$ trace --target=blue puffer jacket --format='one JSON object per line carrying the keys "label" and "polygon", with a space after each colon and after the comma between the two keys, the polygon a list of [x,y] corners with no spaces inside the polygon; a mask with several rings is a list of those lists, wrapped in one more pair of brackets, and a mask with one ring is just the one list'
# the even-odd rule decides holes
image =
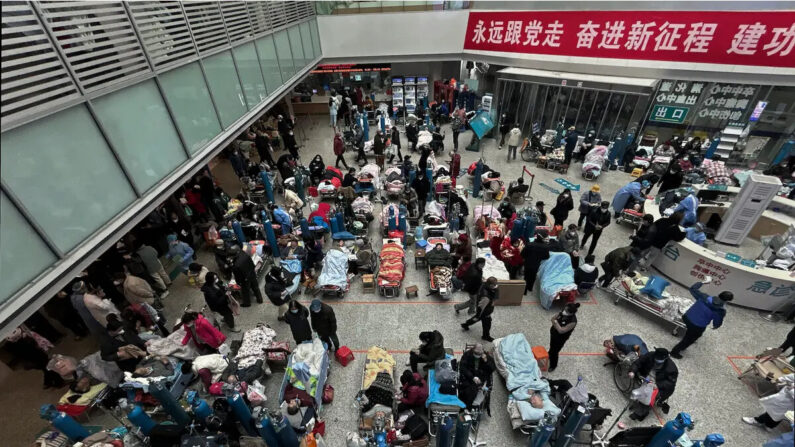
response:
{"label": "blue puffer jacket", "polygon": [[710,296],[699,290],[704,283],[698,282],[691,286],[690,291],[691,295],[697,300],[686,312],[684,316],[694,325],[699,327],[706,328],[712,322],[714,330],[718,328],[722,325],[726,312],[723,301],[716,297]]}

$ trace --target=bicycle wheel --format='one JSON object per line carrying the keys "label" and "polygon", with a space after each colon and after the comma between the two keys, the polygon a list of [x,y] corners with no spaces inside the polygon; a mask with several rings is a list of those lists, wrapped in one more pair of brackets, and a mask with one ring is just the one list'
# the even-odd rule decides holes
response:
{"label": "bicycle wheel", "polygon": [[630,392],[632,387],[633,379],[628,376],[628,374],[631,370],[631,365],[625,361],[621,361],[615,364],[613,375],[614,381],[617,387],[622,393],[626,395]]}

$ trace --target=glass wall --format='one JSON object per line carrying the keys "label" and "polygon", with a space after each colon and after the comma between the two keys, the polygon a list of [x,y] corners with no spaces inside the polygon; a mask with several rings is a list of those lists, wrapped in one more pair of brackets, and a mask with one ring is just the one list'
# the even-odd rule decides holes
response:
{"label": "glass wall", "polygon": [[316,20],[310,20],[274,34],[184,64],[162,69],[149,78],[93,98],[81,98],[85,102],[4,131],[0,136],[2,148],[0,207],[0,304],[59,262],[73,262],[71,257],[81,244],[93,243],[91,237],[129,207],[153,200],[152,190],[186,163],[197,162],[189,158],[205,149],[227,128],[265,101],[287,81],[321,54]]}
{"label": "glass wall", "polygon": [[524,134],[529,133],[534,126],[543,133],[547,129],[556,129],[559,123],[565,127],[574,126],[581,135],[593,130],[601,140],[612,141],[619,133],[638,128],[648,102],[648,95],[643,93],[612,91],[582,86],[558,85],[509,79],[499,79],[498,105],[500,114],[506,114],[511,122],[518,123]]}

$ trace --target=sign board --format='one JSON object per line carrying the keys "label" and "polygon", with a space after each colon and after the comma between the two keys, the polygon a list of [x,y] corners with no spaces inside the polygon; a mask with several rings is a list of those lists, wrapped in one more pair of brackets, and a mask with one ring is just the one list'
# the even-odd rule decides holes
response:
{"label": "sign board", "polygon": [[749,121],[758,121],[761,115],[766,107],[768,103],[765,101],[758,101],[758,102],[751,114],[749,118]]}
{"label": "sign board", "polygon": [[326,65],[319,65],[310,73],[339,73],[362,72],[374,72],[391,71],[391,64],[328,64]]}
{"label": "sign board", "polygon": [[487,112],[491,112],[492,108],[493,98],[492,94],[488,93],[484,95],[483,95],[481,99],[481,109]]}
{"label": "sign board", "polygon": [[586,15],[579,11],[471,11],[469,16],[463,49],[469,50],[598,58],[606,58],[795,68],[795,50],[792,46],[795,11],[589,11]]}
{"label": "sign board", "polygon": [[673,123],[680,124],[684,122],[690,108],[685,107],[681,107],[661,105],[655,105],[652,110],[649,119],[651,121]]}

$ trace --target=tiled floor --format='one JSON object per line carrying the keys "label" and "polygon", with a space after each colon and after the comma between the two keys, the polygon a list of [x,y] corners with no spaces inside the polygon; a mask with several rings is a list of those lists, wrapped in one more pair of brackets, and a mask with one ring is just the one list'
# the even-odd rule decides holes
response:
{"label": "tiled floor", "polygon": [[[349,293],[341,300],[327,300],[336,312],[341,342],[355,351],[357,359],[345,368],[333,361],[329,383],[336,388],[335,402],[323,408],[330,446],[343,446],[345,433],[356,430],[358,417],[352,401],[361,384],[364,352],[373,344],[390,349],[401,367],[408,359],[408,351],[418,344],[417,334],[422,331],[437,329],[444,335],[446,346],[460,352],[465,344],[479,340],[479,326],[463,333],[458,325],[465,318],[454,314],[452,303],[465,300],[465,294],[459,293],[446,303],[428,295],[427,272],[416,270],[409,254],[405,285],[418,285],[419,297],[410,301],[402,297],[387,300],[373,293],[363,293],[359,278],[354,279]],[[731,306],[724,326],[717,330],[709,330],[677,363],[680,373],[677,389],[671,400],[671,417],[680,411],[689,411],[697,423],[692,437],[698,438],[713,432],[722,433],[731,446],[757,446],[774,435],[740,423],[740,416],[757,414],[762,411],[750,389],[737,380],[735,367],[744,368],[742,356],[752,356],[767,346],[779,345],[789,329],[790,325],[769,323],[759,318],[755,311]],[[580,375],[594,395],[617,416],[626,402],[613,383],[612,370],[604,365],[602,342],[614,334],[633,333],[640,335],[650,347],[672,347],[677,341],[666,323],[624,304],[614,305],[610,296],[602,290],[595,290],[589,302],[580,308],[578,326],[566,345],[558,369],[548,377],[575,382]],[[555,310],[546,311],[539,306],[537,297],[527,295],[520,307],[497,307],[491,335],[498,337],[517,332],[524,333],[532,345],[548,345],[549,320]],[[480,439],[492,446],[517,446],[526,444],[525,436],[511,430],[505,409],[507,393],[502,380],[495,380],[490,416],[482,424]],[[317,153],[322,154],[327,164],[335,160],[332,151],[332,131],[326,126],[327,118],[319,117],[305,129],[307,138],[301,151],[303,163],[307,163]],[[522,160],[506,162],[506,150],[497,150],[494,140],[486,139],[483,154],[462,151],[462,167],[468,166],[480,155],[508,181],[521,175]],[[276,321],[276,308],[267,302],[245,310],[239,322],[244,329],[260,322],[269,323],[284,339],[290,339],[289,327]],[[179,278],[171,288],[171,294],[165,301],[168,317],[171,322],[188,302],[200,305],[203,295]],[[613,224],[606,229],[596,250],[597,263],[611,249],[628,244],[629,227]],[[542,185],[563,189],[554,180],[561,175],[527,166],[536,176],[532,192],[534,199],[553,204],[557,196]],[[608,172],[599,179],[603,196],[609,201],[617,189],[632,179],[626,173]],[[591,183],[579,176],[579,164],[575,164],[565,178],[587,190]],[[270,402],[275,407],[281,375],[277,374],[267,380]],[[446,151],[438,160],[445,161],[452,145],[451,132],[447,129]],[[200,260],[212,268],[215,263],[207,253],[201,253]],[[221,176],[229,176],[223,163],[214,171]],[[685,295],[687,288],[676,285],[670,291]],[[8,404],[14,394],[4,393],[1,402]],[[642,425],[657,423],[658,419],[652,414]],[[463,149],[471,133],[460,135]],[[637,425],[626,416],[622,420],[629,426]],[[470,199],[471,210],[481,199]],[[345,157],[351,162],[355,155],[349,152]],[[0,405],[4,413],[11,405]],[[308,297],[302,294],[299,299],[307,301]],[[375,221],[370,232],[377,230]],[[577,217],[574,211],[569,220]],[[20,415],[11,415],[16,421]]]}

